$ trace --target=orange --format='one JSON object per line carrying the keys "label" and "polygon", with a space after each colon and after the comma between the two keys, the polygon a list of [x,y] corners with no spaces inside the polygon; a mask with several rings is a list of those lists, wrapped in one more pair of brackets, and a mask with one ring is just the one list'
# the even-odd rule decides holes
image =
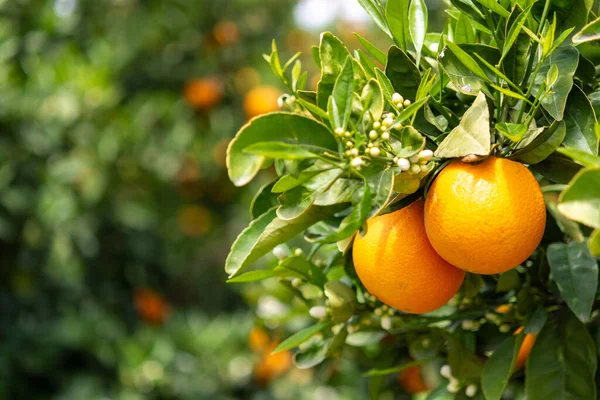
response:
{"label": "orange", "polygon": [[163,296],[151,289],[145,288],[140,288],[135,291],[134,296],[134,303],[139,316],[148,323],[158,325],[163,323],[170,313],[170,307]]}
{"label": "orange", "polygon": [[208,78],[202,78],[191,81],[186,84],[184,91],[184,95],[188,103],[194,108],[200,111],[207,111],[217,105],[222,99],[224,90],[222,82],[217,77],[210,77]]}
{"label": "orange", "polygon": [[412,366],[405,369],[398,374],[397,379],[406,392],[410,394],[416,394],[421,392],[425,392],[430,390],[428,386],[423,379],[421,368],[420,366]]}
{"label": "orange", "polygon": [[440,307],[450,300],[460,287],[465,275],[464,271],[454,267],[440,257],[434,250],[427,239],[423,219],[423,202],[418,200],[403,209],[367,220],[367,233],[362,238],[357,234],[353,248],[353,258],[356,271],[361,281],[369,292],[386,304],[404,312],[418,314],[432,311]]}
{"label": "orange", "polygon": [[504,314],[508,313],[511,309],[511,307],[507,304],[501,304],[503,305],[499,305],[495,310],[496,312],[500,314]]}
{"label": "orange", "polygon": [[546,213],[544,201],[540,186],[532,174],[523,164],[502,158],[490,157],[478,164],[467,164],[457,160],[448,165],[437,177],[428,192],[425,204],[425,224],[428,237],[433,247],[446,261],[464,270],[481,274],[496,274],[510,270],[526,260],[537,247],[541,240],[545,229]]}
{"label": "orange", "polygon": [[[515,367],[515,371],[523,367],[531,351],[536,339],[536,335],[532,334],[526,334],[518,353],[517,360]],[[515,336],[520,333],[524,329],[521,327],[514,332]]]}
{"label": "orange", "polygon": [[292,366],[292,354],[288,351],[283,351],[272,354],[270,353],[279,345],[279,341],[273,340],[265,350],[262,357],[256,365],[254,369],[254,375],[256,382],[263,386],[265,385],[274,378],[286,372]]}
{"label": "orange", "polygon": [[216,42],[223,46],[228,45],[234,44],[238,40],[239,34],[238,26],[234,21],[228,20],[223,20],[218,22],[215,26],[213,30],[213,35]]}
{"label": "orange", "polygon": [[278,110],[279,109],[278,102],[281,93],[276,87],[261,85],[263,86],[258,86],[250,90],[246,95],[244,99],[243,107],[247,117],[252,118],[259,115]]}
{"label": "orange", "polygon": [[256,353],[260,353],[265,352],[269,344],[269,337],[266,331],[257,327],[253,327],[249,335],[248,340],[248,344],[251,350]]}

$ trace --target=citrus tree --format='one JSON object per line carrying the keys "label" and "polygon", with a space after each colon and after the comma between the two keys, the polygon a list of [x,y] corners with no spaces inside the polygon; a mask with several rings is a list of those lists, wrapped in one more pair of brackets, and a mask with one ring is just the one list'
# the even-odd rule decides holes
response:
{"label": "citrus tree", "polygon": [[[446,3],[448,19],[442,32],[428,32],[428,10],[423,0],[358,0],[392,44],[386,51],[357,34],[363,48],[350,51],[333,33],[324,32],[311,54],[321,73],[315,92],[306,89],[307,76],[297,55],[283,63],[275,43],[265,59],[290,92],[280,100],[282,111],[255,117],[242,127],[228,147],[227,162],[229,177],[236,186],[246,186],[263,168],[274,170],[277,177],[260,189],[250,206],[252,221],[233,244],[225,266],[230,282],[250,282],[274,278],[294,295],[294,302],[313,321],[302,329],[296,325],[274,352],[293,349],[296,367],[308,368],[349,353],[379,349],[371,367],[371,395],[375,397],[389,375],[403,372],[401,383],[431,364],[440,370],[424,384],[404,385],[406,392],[430,391],[429,398],[461,398],[596,399],[598,258],[600,254],[600,184],[599,129],[595,110],[600,99],[596,74],[600,20],[596,20],[599,5],[590,0],[452,0]],[[255,262],[271,252],[280,260],[273,268],[259,268]]]}

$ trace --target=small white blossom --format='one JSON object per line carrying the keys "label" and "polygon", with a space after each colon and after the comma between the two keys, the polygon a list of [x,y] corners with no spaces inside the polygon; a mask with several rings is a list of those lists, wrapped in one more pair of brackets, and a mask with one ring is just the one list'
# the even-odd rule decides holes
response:
{"label": "small white blossom", "polygon": [[503,324],[499,327],[499,331],[503,333],[508,333],[510,330],[510,326],[507,324]]}
{"label": "small white blossom", "polygon": [[282,246],[276,246],[272,251],[273,255],[277,258],[281,260],[285,258],[289,255],[289,252]]}
{"label": "small white blossom", "polygon": [[443,365],[440,370],[440,375],[448,379],[452,377],[451,371],[451,367],[450,366],[446,364],[447,365]]}
{"label": "small white blossom", "polygon": [[419,154],[416,154],[412,156],[409,159],[409,161],[412,163],[410,164],[415,164],[419,162]]}
{"label": "small white blossom", "polygon": [[415,174],[419,174],[421,171],[420,166],[417,164],[412,164],[410,170],[411,173]]}
{"label": "small white blossom", "polygon": [[381,318],[381,325],[382,329],[386,330],[390,330],[392,327],[392,322],[391,318],[386,316]]}
{"label": "small white blossom", "polygon": [[381,127],[381,123],[378,121],[377,121],[373,123],[373,129],[377,130],[378,129]]}
{"label": "small white blossom", "polygon": [[374,140],[377,139],[378,135],[378,134],[375,130],[371,130],[368,135],[370,139]]}
{"label": "small white blossom", "polygon": [[393,93],[392,97],[392,101],[395,103],[402,103],[404,100],[402,96],[398,93]]}
{"label": "small white blossom", "polygon": [[310,316],[316,319],[320,319],[326,317],[327,313],[327,309],[323,306],[314,306],[310,308],[309,312]]}
{"label": "small white blossom", "polygon": [[347,130],[344,134],[346,138],[347,137],[348,138],[352,136],[352,133],[348,131]]}
{"label": "small white blossom", "polygon": [[411,166],[410,161],[404,158],[400,158],[399,160],[398,158],[397,164],[401,171],[408,171],[410,168]]}
{"label": "small white blossom", "polygon": [[473,384],[471,384],[467,386],[465,390],[465,394],[469,397],[473,397],[476,395],[477,391],[477,386]]}
{"label": "small white blossom", "polygon": [[361,167],[364,163],[364,162],[361,158],[357,157],[351,161],[351,163],[352,167],[357,168]]}
{"label": "small white blossom", "polygon": [[359,150],[356,148],[352,148],[350,151],[350,155],[354,157],[358,156],[359,154]]}
{"label": "small white blossom", "polygon": [[433,151],[428,149],[425,149],[420,152],[418,156],[420,162],[428,162],[433,156]]}
{"label": "small white blossom", "polygon": [[383,140],[388,140],[390,139],[390,135],[388,131],[382,133],[381,138]]}
{"label": "small white blossom", "polygon": [[370,152],[371,157],[378,157],[380,154],[380,149],[377,147],[373,147],[369,149],[369,154]]}
{"label": "small white blossom", "polygon": [[405,99],[407,100],[404,100],[403,104],[405,107],[409,107],[412,103],[409,99]]}
{"label": "small white blossom", "polygon": [[335,129],[335,134],[339,136],[343,136],[344,134],[344,129],[340,127],[339,127]]}

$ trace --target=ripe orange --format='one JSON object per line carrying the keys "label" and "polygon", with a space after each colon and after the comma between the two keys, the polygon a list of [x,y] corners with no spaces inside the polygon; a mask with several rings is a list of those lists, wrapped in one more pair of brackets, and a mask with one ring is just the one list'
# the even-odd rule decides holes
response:
{"label": "ripe orange", "polygon": [[170,313],[170,307],[166,300],[163,296],[151,289],[147,288],[140,288],[135,291],[134,296],[134,303],[139,316],[148,323],[158,325],[163,323]]}
{"label": "ripe orange", "polygon": [[217,77],[210,77],[208,78],[202,78],[191,81],[186,84],[184,91],[184,95],[188,103],[194,108],[200,111],[207,111],[217,105],[222,99],[224,90],[222,82]]}
{"label": "ripe orange", "polygon": [[278,103],[278,99],[282,93],[276,88],[271,86],[261,85],[263,86],[258,86],[250,90],[245,96],[243,106],[245,113],[248,118],[252,118],[259,115],[278,110],[279,108]]}
{"label": "ripe orange", "polygon": [[459,268],[479,274],[494,274],[504,272],[517,266],[528,258],[540,243],[545,229],[546,213],[544,201],[540,186],[532,174],[523,164],[502,158],[490,157],[478,164],[466,164],[457,160],[448,165],[438,176],[430,188],[425,204],[425,224],[428,237],[433,247],[445,260]]}
{"label": "ripe orange", "polygon": [[[526,334],[526,335],[522,343],[518,353],[517,360],[515,367],[515,371],[523,367],[531,351],[536,339],[536,335],[532,334]],[[521,327],[514,332],[515,336],[520,333],[524,329]]]}
{"label": "ripe orange", "polygon": [[249,348],[256,353],[262,353],[266,351],[270,340],[268,335],[266,331],[262,329],[257,327],[253,327],[249,334],[248,341]]}
{"label": "ripe orange", "polygon": [[223,46],[233,44],[237,42],[239,36],[239,32],[237,24],[233,21],[229,20],[223,20],[218,22],[215,26],[213,30],[213,35],[216,42]]}
{"label": "ripe orange", "polygon": [[458,290],[464,278],[465,272],[449,264],[436,253],[427,239],[423,219],[423,202],[418,200],[403,209],[370,219],[367,223],[367,232],[362,238],[357,234],[353,249],[353,258],[356,271],[361,281],[369,292],[388,305],[405,312],[416,314],[430,312],[444,305]]}
{"label": "ripe orange", "polygon": [[410,394],[416,394],[422,392],[428,391],[430,389],[423,379],[421,368],[420,366],[413,366],[403,370],[398,374],[397,379],[406,392]]}
{"label": "ripe orange", "polygon": [[292,354],[288,351],[283,351],[272,354],[270,353],[280,344],[276,339],[268,345],[259,361],[255,366],[254,371],[254,377],[258,384],[264,386],[274,378],[286,372],[292,366]]}

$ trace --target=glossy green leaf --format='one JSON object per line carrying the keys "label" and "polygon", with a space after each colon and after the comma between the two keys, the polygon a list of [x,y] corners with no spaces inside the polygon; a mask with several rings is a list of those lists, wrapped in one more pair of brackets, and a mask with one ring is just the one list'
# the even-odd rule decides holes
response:
{"label": "glossy green leaf", "polygon": [[[528,164],[536,164],[541,162],[551,155],[562,143],[564,141],[566,134],[566,125],[564,121],[556,122],[553,125],[543,130],[541,134],[537,135],[530,143],[512,154],[509,158]],[[536,127],[536,133],[538,130]]]}
{"label": "glossy green leaf", "polygon": [[558,153],[559,152],[567,156],[586,167],[592,168],[596,167],[600,167],[600,156],[594,156],[584,151],[578,149],[562,147],[558,149]]}
{"label": "glossy green leaf", "polygon": [[401,48],[406,52],[411,39],[409,29],[409,0],[389,0],[386,5],[385,15],[388,21],[393,37]]}
{"label": "glossy green leaf", "polygon": [[273,208],[250,223],[248,227],[242,231],[233,244],[229,254],[225,262],[225,271],[229,274],[229,278],[233,278],[260,258],[269,252],[277,245],[285,242],[303,231],[310,226],[326,217],[332,215],[340,210],[340,206],[331,206],[327,207],[312,207],[300,217],[294,220],[286,221],[277,218],[275,208]]}
{"label": "glossy green leaf", "polygon": [[251,219],[255,219],[266,212],[273,207],[278,206],[276,196],[271,192],[277,181],[273,181],[264,185],[258,190],[251,203],[250,207],[250,211]]}
{"label": "glossy green leaf", "polygon": [[383,94],[387,102],[391,104],[394,108],[395,106],[392,97],[395,91],[393,86],[389,78],[380,70],[376,69],[375,71],[377,79],[382,89]]}
{"label": "glossy green leaf", "polygon": [[321,36],[321,40],[319,48],[321,75],[320,81],[317,86],[317,105],[322,109],[327,109],[329,97],[332,94],[335,83],[348,57],[350,57],[350,53],[341,41],[330,32],[324,32]]}
{"label": "glossy green leaf", "polygon": [[[451,49],[447,47],[441,51],[438,58],[439,64],[454,86],[461,93],[472,96],[478,94],[480,90],[484,89],[484,81],[468,67],[464,65]],[[485,74],[481,69],[481,73]]]}
{"label": "glossy green leaf", "polygon": [[227,166],[230,179],[237,186],[242,186],[251,181],[260,169],[266,157],[244,153],[244,149],[253,144],[268,141],[277,141],[292,144],[317,146],[329,149],[337,154],[337,142],[331,131],[324,125],[311,118],[291,113],[278,112],[264,115],[254,118],[241,128],[229,145],[227,153]]}
{"label": "glossy green leaf", "polygon": [[273,350],[272,354],[291,349],[298,346],[306,341],[318,333],[323,331],[328,328],[332,324],[328,321],[324,321],[301,330],[284,340]]}
{"label": "glossy green leaf", "polygon": [[586,243],[580,242],[572,242],[568,244],[562,243],[554,243],[548,246],[547,256],[554,279],[564,299],[569,307],[582,322],[587,322],[590,316],[598,285],[598,265],[596,261],[590,254]]}
{"label": "glossy green leaf", "polygon": [[410,362],[394,367],[382,369],[372,369],[367,372],[362,376],[366,377],[381,376],[393,374],[397,374],[402,371],[409,368],[416,366],[422,365],[428,362],[433,361],[437,359],[437,357],[432,357],[414,361]]}
{"label": "glossy green leaf", "polygon": [[578,44],[585,43],[591,41],[595,41],[600,39],[600,18],[597,18],[585,26],[578,32],[573,36],[572,41],[574,44]]}
{"label": "glossy green leaf", "polygon": [[488,77],[475,60],[465,51],[459,46],[451,42],[447,42],[446,44],[449,50],[457,57],[460,62],[474,74],[479,78],[485,81],[490,81]]}
{"label": "glossy green leaf", "polygon": [[551,93],[543,97],[542,104],[543,108],[556,120],[562,120],[569,95],[573,86],[573,77],[577,69],[579,58],[579,53],[577,49],[571,46],[565,46],[557,49],[547,57],[536,76],[532,92],[533,96],[538,96],[540,90],[544,90],[547,75],[552,65],[554,65],[558,68],[559,74],[558,78],[552,89]]}
{"label": "glossy green leaf", "polygon": [[491,357],[487,360],[484,366],[481,379],[483,392],[485,395],[486,400],[500,400],[510,379],[516,363],[518,354],[524,335],[509,336],[494,352]]}
{"label": "glossy green leaf", "polygon": [[582,323],[569,312],[563,312],[559,319],[553,319],[548,321],[538,336],[529,357],[526,366],[525,394],[529,400],[570,399],[596,399],[597,392],[594,377],[597,366],[596,348],[584,324]]}
{"label": "glossy green leaf", "polygon": [[406,99],[415,100],[420,82],[420,74],[417,67],[406,53],[396,46],[391,46],[388,55],[388,62],[386,66],[385,73],[392,84],[395,91],[399,93]]}
{"label": "glossy green leaf", "polygon": [[[243,153],[256,155],[266,158],[297,160],[299,160],[318,157],[316,153],[327,149],[320,149],[316,147],[306,147],[296,144],[290,144],[282,142],[261,142],[250,145],[243,150]],[[307,150],[307,148],[315,151],[315,152]]]}
{"label": "glossy green leaf", "polygon": [[274,274],[279,277],[298,277],[321,288],[324,286],[327,280],[323,272],[303,256],[295,256],[295,255],[286,258],[280,262],[278,266],[273,269]]}
{"label": "glossy green leaf", "polygon": [[465,346],[455,335],[447,334],[446,337],[448,341],[448,362],[451,368],[452,375],[458,379],[471,380],[478,380],[482,374],[483,368],[483,362],[470,350],[465,347]]}
{"label": "glossy green leaf", "polygon": [[528,17],[531,10],[531,6],[525,11],[521,12],[519,7],[515,7],[512,13],[519,13],[512,23],[509,29],[503,45],[501,60],[504,60],[508,53],[511,49],[513,45],[517,40],[520,33]]}
{"label": "glossy green leaf", "polygon": [[428,22],[428,14],[427,7],[424,0],[410,0],[408,26],[411,39],[416,51],[416,65],[420,64],[421,53],[425,39],[425,36],[427,32]]}
{"label": "glossy green leaf", "polygon": [[474,19],[485,24],[485,17],[483,13],[479,7],[471,0],[450,0],[452,4],[462,12]]}
{"label": "glossy green leaf", "polygon": [[355,347],[363,347],[378,343],[385,337],[387,336],[387,333],[380,330],[378,331],[360,331],[353,333],[349,334],[346,339],[346,344]]}
{"label": "glossy green leaf", "polygon": [[597,257],[600,258],[600,229],[595,229],[592,233],[589,238],[588,245],[590,253],[593,257]]}
{"label": "glossy green leaf", "polygon": [[418,153],[425,145],[426,140],[424,136],[419,133],[416,129],[411,126],[407,126],[402,129],[399,138],[402,147],[396,150],[396,155],[400,158],[407,158],[412,156]]}
{"label": "glossy green leaf", "polygon": [[367,79],[371,79],[376,78],[375,71],[377,66],[371,57],[370,57],[360,49],[356,49],[355,52],[355,57],[359,64],[361,65],[365,72]]}
{"label": "glossy green leaf", "polygon": [[455,25],[453,33],[453,43],[472,43],[476,42],[476,36],[475,32],[474,27],[470,18],[464,13],[460,13]]}
{"label": "glossy green leaf", "polygon": [[378,173],[366,175],[367,182],[372,196],[371,210],[368,218],[371,218],[381,213],[387,206],[393,193],[394,174],[392,168],[386,168]]}
{"label": "glossy green leaf", "polygon": [[446,158],[454,158],[463,157],[470,154],[483,155],[488,155],[491,148],[490,140],[491,140],[489,121],[489,109],[484,95],[481,91],[471,106],[464,114],[459,125],[450,132],[435,152],[435,157]]}
{"label": "glossy green leaf", "polygon": [[381,30],[389,36],[392,37],[392,35],[387,25],[383,12],[379,6],[378,1],[374,0],[358,0],[359,3],[364,9],[372,18],[373,20],[378,26]]}
{"label": "glossy green leaf", "polygon": [[421,99],[413,103],[408,107],[404,108],[400,113],[394,120],[393,124],[389,129],[396,129],[399,125],[403,123],[410,118],[420,110],[427,102],[429,100],[429,96]]}
{"label": "glossy green leaf", "polygon": [[314,203],[317,197],[330,188],[335,181],[342,175],[343,171],[337,168],[324,171],[308,179],[299,186],[287,191],[280,195],[278,199],[281,205],[277,208],[277,216],[283,220],[292,220],[298,217],[308,210],[310,206]]}
{"label": "glossy green leaf", "polygon": [[354,33],[355,37],[358,39],[361,44],[373,58],[383,66],[387,65],[387,55],[381,50],[366,39],[357,33]]}
{"label": "glossy green leaf", "polygon": [[362,103],[366,110],[368,110],[374,121],[380,120],[384,109],[385,104],[384,103],[383,92],[380,85],[378,81],[374,79],[370,79],[363,89],[361,95],[361,99]]}
{"label": "glossy green leaf", "polygon": [[596,133],[596,117],[592,106],[588,98],[578,87],[574,87],[568,99],[565,114],[565,119],[567,131],[564,143],[567,147],[573,148],[585,151],[593,155],[598,155],[599,137]]}
{"label": "glossy green leaf", "polygon": [[357,195],[363,186],[363,182],[358,179],[353,179],[341,178],[336,180],[331,187],[317,198],[314,204],[317,205],[324,206],[343,203],[347,203],[351,202],[357,198]]}
{"label": "glossy green leaf", "polygon": [[510,290],[517,289],[521,286],[521,280],[517,271],[514,269],[503,273],[500,276],[497,283],[496,290],[498,292],[506,292]]}
{"label": "glossy green leaf", "polygon": [[547,313],[543,305],[539,305],[533,312],[528,315],[526,325],[525,323],[524,330],[526,334],[538,334],[545,325],[548,317]]}
{"label": "glossy green leaf", "polygon": [[496,0],[476,0],[476,1],[487,9],[488,9],[499,15],[504,18],[508,18],[510,14],[508,10],[507,10]]}
{"label": "glossy green leaf", "polygon": [[578,223],[569,219],[558,210],[558,206],[559,194],[556,192],[544,192],[543,194],[547,209],[556,222],[560,230],[567,235],[573,240],[578,241],[584,241],[584,236]]}
{"label": "glossy green leaf", "polygon": [[582,170],[574,177],[569,186],[561,195],[559,201],[558,208],[561,213],[571,219],[594,228],[600,228],[600,167],[596,167]]}
{"label": "glossy green leaf", "polygon": [[310,341],[307,346],[301,346],[299,350],[294,354],[293,359],[295,366],[301,369],[305,369],[314,367],[324,361],[327,355],[332,339],[323,339]]}
{"label": "glossy green leaf", "polygon": [[521,124],[505,122],[500,122],[495,125],[496,129],[506,137],[510,140],[514,142],[519,142],[524,136],[527,131],[527,127],[525,124]]}
{"label": "glossy green leaf", "polygon": [[254,271],[250,271],[246,273],[237,276],[237,277],[227,280],[227,283],[246,283],[259,281],[274,277],[273,270],[256,270]]}
{"label": "glossy green leaf", "polygon": [[301,98],[297,98],[295,101],[301,105],[314,115],[324,121],[328,120],[329,117],[326,111],[323,110],[316,105],[309,102]]}
{"label": "glossy green leaf", "polygon": [[505,95],[531,104],[531,102],[526,98],[522,95],[511,90],[507,88],[501,87],[494,84],[491,84],[492,87]]}
{"label": "glossy green leaf", "polygon": [[353,289],[352,289],[340,281],[336,280],[328,281],[324,286],[324,293],[328,300],[333,323],[342,323],[349,319],[354,313],[356,305],[356,295]]}
{"label": "glossy green leaf", "polygon": [[335,82],[331,97],[328,103],[328,114],[332,127],[337,128],[341,128],[345,130],[351,115],[352,107],[352,102],[354,90],[354,75],[353,64],[350,55],[345,61],[344,66],[340,74],[337,78]]}
{"label": "glossy green leaf", "polygon": [[369,185],[366,181],[364,184],[363,194],[358,204],[355,204],[350,214],[343,219],[340,224],[337,231],[319,240],[322,243],[334,243],[344,239],[352,235],[357,232],[368,218],[371,210],[371,202],[372,196]]}

